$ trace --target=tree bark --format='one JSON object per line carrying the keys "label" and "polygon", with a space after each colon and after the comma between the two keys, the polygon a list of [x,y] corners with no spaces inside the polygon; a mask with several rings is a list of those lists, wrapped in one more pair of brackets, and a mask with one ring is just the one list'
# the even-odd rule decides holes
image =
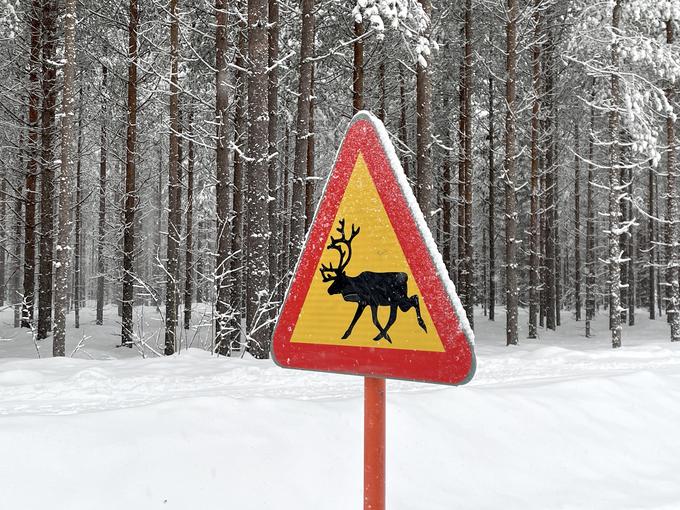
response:
{"label": "tree bark", "polygon": [[495,118],[494,113],[494,86],[493,75],[489,73],[489,130],[488,134],[489,144],[489,151],[488,155],[489,163],[489,181],[488,186],[489,192],[488,219],[489,253],[488,251],[489,263],[489,277],[488,284],[489,288],[488,297],[488,317],[490,321],[495,321],[496,282],[495,247],[495,213],[496,189],[494,151],[495,151],[494,144],[495,129],[494,122]]}
{"label": "tree bark", "polygon": [[190,110],[188,117],[188,144],[187,167],[187,195],[186,218],[186,232],[185,265],[184,308],[183,326],[185,330],[190,330],[192,315],[192,303],[194,283],[194,260],[193,237],[194,232],[193,227],[194,161],[193,122],[193,111]]}
{"label": "tree bark", "polygon": [[[668,312],[670,324],[670,333],[671,341],[680,341],[680,265],[678,252],[680,244],[680,200],[677,195],[677,186],[678,172],[676,165],[674,122],[670,115],[666,121],[666,129],[668,150],[667,155],[667,226],[668,236],[667,249],[667,258],[668,262],[666,274],[666,279],[669,286],[669,298]],[[666,23],[667,43],[671,46],[674,42],[673,20],[669,19]],[[665,90],[667,98],[671,104],[674,97],[674,89],[672,85]]]}
{"label": "tree bark", "polygon": [[100,140],[100,161],[99,184],[99,207],[98,230],[97,255],[97,280],[96,303],[96,325],[103,325],[103,318],[104,296],[105,283],[104,246],[106,227],[106,190],[107,168],[107,133],[106,129],[107,117],[107,67],[103,63],[102,68],[102,94]]}
{"label": "tree bark", "polygon": [[76,161],[76,193],[75,216],[75,238],[74,259],[73,282],[74,322],[74,326],[76,329],[80,327],[80,311],[82,295],[82,273],[81,269],[82,259],[82,223],[81,212],[82,190],[81,168],[82,136],[82,86],[79,95],[79,113],[77,139]]}
{"label": "tree bark", "polygon": [[647,221],[647,229],[648,243],[647,248],[649,259],[647,295],[649,310],[649,320],[655,320],[656,316],[656,275],[655,258],[657,238],[656,237],[656,221],[654,220],[655,192],[655,172],[654,168],[650,166],[648,170],[648,210],[650,216]]}
{"label": "tree bark", "polygon": [[404,71],[404,64],[399,64],[399,86],[400,108],[399,135],[399,139],[401,143],[403,151],[407,153],[401,158],[404,172],[409,179],[411,179],[409,162],[408,145],[407,105],[406,98],[406,87]]}
{"label": "tree bark", "polygon": [[170,57],[171,63],[169,109],[170,133],[169,137],[168,206],[167,259],[165,345],[165,355],[172,355],[177,347],[176,331],[177,323],[179,282],[177,277],[179,264],[179,250],[181,223],[180,199],[181,185],[179,163],[179,98],[178,75],[179,53],[179,23],[177,15],[177,0],[170,0]]}
{"label": "tree bark", "polygon": [[40,129],[38,124],[39,120],[40,88],[40,78],[41,26],[40,22],[41,0],[33,0],[30,15],[30,36],[31,42],[30,51],[29,74],[28,157],[25,187],[25,210],[23,300],[21,318],[21,327],[31,328],[34,317],[35,285],[35,239],[36,217],[36,189],[38,169],[38,142]]}
{"label": "tree bark", "polygon": [[[419,61],[416,67],[416,155],[417,199],[426,221],[431,231],[436,232],[436,220],[434,208],[436,205],[430,146],[431,138],[431,104],[432,100],[431,81],[429,65],[431,61],[424,56],[426,65]],[[431,16],[432,6],[430,0],[418,0],[426,15]],[[429,21],[423,37],[429,40],[430,36],[430,26]]]}
{"label": "tree bark", "polygon": [[[228,21],[227,0],[216,0],[215,10],[216,24],[215,40],[216,56],[216,122],[217,128],[216,139],[216,167],[215,171],[216,183],[216,255],[215,266],[216,310],[214,347],[219,354],[228,356],[230,352],[230,341],[228,336],[230,315],[229,271],[230,239],[236,237],[237,232],[229,232],[230,215],[229,206],[229,159],[228,134],[229,110],[227,52],[228,54],[227,25]],[[236,211],[237,204],[236,195],[241,193],[240,185],[233,190],[234,195],[233,206],[237,216],[232,220],[235,225],[242,216],[240,210]],[[236,179],[236,157],[240,158],[237,151],[234,157],[234,174]],[[239,91],[242,83],[237,77],[236,86]],[[240,297],[240,289],[235,289],[234,297]],[[242,58],[239,53],[236,65],[242,64]],[[238,93],[238,104],[240,106],[242,94]],[[239,308],[237,303],[231,302],[235,309]],[[239,38],[242,38],[242,30],[239,30]]]}
{"label": "tree bark", "polygon": [[530,189],[530,216],[529,239],[529,313],[528,338],[533,339],[537,338],[537,318],[539,303],[539,220],[538,216],[539,190],[539,137],[541,90],[541,51],[540,40],[542,32],[541,19],[541,11],[543,0],[534,0],[534,9],[533,18],[535,26],[534,31],[534,40],[532,48],[532,74],[533,98],[531,122],[531,166]]}
{"label": "tree bark", "polygon": [[506,260],[506,345],[514,345],[518,343],[517,327],[518,301],[518,286],[516,260],[517,211],[515,183],[516,174],[515,147],[516,84],[517,46],[517,20],[519,16],[518,0],[507,0],[508,10],[508,19],[506,27],[506,101],[507,107],[505,129],[505,151],[504,172],[505,194],[505,228]]}
{"label": "tree bark", "polygon": [[585,301],[586,309],[585,314],[586,318],[585,329],[585,335],[587,338],[591,337],[591,322],[594,318],[595,310],[595,262],[596,258],[595,247],[595,214],[593,198],[594,160],[594,147],[595,109],[591,105],[589,119],[588,151],[587,174],[587,201],[586,234],[586,296]]}
{"label": "tree bark", "polygon": [[465,43],[464,48],[464,72],[463,85],[465,98],[464,103],[464,129],[465,203],[464,209],[465,213],[465,237],[465,309],[470,326],[474,329],[474,276],[472,224],[473,193],[472,136],[472,74],[473,70],[472,37],[472,7],[471,0],[466,0],[464,28]]}
{"label": "tree bark", "polygon": [[278,189],[278,153],[277,149],[278,135],[278,66],[277,62],[279,58],[279,0],[268,0],[268,14],[269,18],[268,39],[268,109],[269,113],[268,124],[268,173],[269,191],[268,214],[269,222],[272,234],[270,238],[269,261],[269,286],[271,294],[277,286],[279,256],[280,251],[279,240],[279,228],[277,212],[277,202],[276,198]]}
{"label": "tree bark", "polygon": [[363,37],[365,32],[363,22],[354,22],[354,34],[355,40],[353,44],[353,114],[364,108],[364,44]]}
{"label": "tree bark", "polygon": [[267,29],[268,11],[267,0],[248,0],[248,52],[250,67],[248,77],[248,176],[247,206],[249,225],[248,231],[247,298],[247,317],[249,333],[249,350],[255,358],[265,358],[269,357],[270,335],[270,327],[266,324],[270,319],[270,311],[268,284],[269,272],[268,267],[268,253],[270,233],[267,211],[268,194],[266,186],[268,175],[267,161],[268,149],[268,123],[267,119],[268,105],[268,79],[267,75],[268,47]]}
{"label": "tree bark", "polygon": [[300,50],[295,147],[292,195],[291,218],[291,263],[295,263],[304,241],[306,217],[305,210],[307,159],[308,152],[307,147],[310,129],[310,110],[313,61],[312,60],[314,48],[314,0],[302,0],[302,26]]}
{"label": "tree bark", "polygon": [[575,310],[575,318],[577,321],[581,320],[582,303],[581,300],[581,231],[580,208],[580,147],[579,140],[580,136],[578,120],[574,129],[575,148],[575,156],[574,161],[575,165],[574,186],[574,221],[575,225],[574,230],[574,278]]}
{"label": "tree bark", "polygon": [[609,220],[608,244],[609,292],[610,300],[609,305],[612,347],[617,348],[621,346],[620,286],[621,282],[619,233],[621,214],[620,204],[619,139],[619,119],[620,87],[618,71],[619,63],[618,43],[616,39],[618,35],[622,9],[621,0],[616,0],[613,8],[612,19],[612,29],[615,39],[612,45],[611,55],[613,71],[610,78],[611,96],[613,105],[609,113],[609,134],[610,138],[609,155],[609,198],[608,202]]}
{"label": "tree bark", "polygon": [[314,90],[314,81],[315,71],[313,66],[311,73],[310,95],[309,108],[310,108],[309,117],[309,131],[307,139],[306,173],[305,188],[305,232],[308,232],[312,222],[315,210],[314,205],[315,183],[315,159],[314,152],[315,144],[314,121],[314,115],[315,101],[313,96]]}
{"label": "tree bark", "polygon": [[75,99],[74,95],[76,58],[75,41],[76,17],[76,0],[65,0],[64,31],[64,51],[62,113],[61,144],[61,167],[59,179],[59,200],[57,254],[54,309],[55,307],[55,323],[53,341],[53,356],[65,356],[65,312],[67,296],[70,259],[70,245],[71,223],[69,219],[70,209],[70,176],[73,165],[73,152],[72,148],[74,107]]}
{"label": "tree bark", "polygon": [[43,81],[41,173],[40,241],[38,307],[38,318],[37,339],[45,339],[52,327],[53,270],[54,260],[53,254],[54,244],[54,160],[56,128],[57,76],[56,66],[58,2],[54,0],[44,0],[42,16],[43,38]]}
{"label": "tree bark", "polygon": [[129,8],[128,49],[127,115],[126,150],[125,183],[123,242],[123,281],[122,290],[121,345],[132,347],[134,334],[133,325],[134,281],[133,277],[134,249],[134,225],[136,202],[136,147],[137,125],[137,71],[138,45],[137,41],[139,17],[138,10],[138,0],[130,0]]}

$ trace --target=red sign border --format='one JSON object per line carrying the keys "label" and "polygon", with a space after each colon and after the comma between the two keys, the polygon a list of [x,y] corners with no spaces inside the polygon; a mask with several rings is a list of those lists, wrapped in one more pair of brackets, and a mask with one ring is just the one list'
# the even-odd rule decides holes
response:
{"label": "red sign border", "polygon": [[[447,274],[442,272],[443,264],[428,232],[429,244],[425,240],[422,231],[425,225],[420,225],[412,209],[418,207],[407,182],[385,129],[377,118],[367,112],[359,112],[352,120],[338,153],[289,288],[273,335],[272,356],[276,363],[283,367],[376,377],[380,377],[458,385],[468,382],[474,374],[476,367],[473,341],[467,320]],[[289,342],[298,318],[343,196],[360,152],[363,156],[389,219],[422,295],[429,296],[425,302],[431,318],[444,345],[445,352],[420,351],[405,349],[300,343]]]}

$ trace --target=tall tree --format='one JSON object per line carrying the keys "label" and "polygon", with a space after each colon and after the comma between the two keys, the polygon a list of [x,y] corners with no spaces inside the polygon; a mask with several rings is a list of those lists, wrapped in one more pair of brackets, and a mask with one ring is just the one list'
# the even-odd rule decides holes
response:
{"label": "tall tree", "polygon": [[45,0],[42,5],[42,18],[43,38],[42,55],[43,77],[42,81],[43,99],[41,116],[42,130],[40,201],[40,240],[38,306],[38,318],[37,339],[46,338],[52,326],[53,270],[54,226],[54,174],[57,94],[57,70],[56,66],[58,4],[57,0]]}
{"label": "tall tree", "polygon": [[178,292],[179,286],[178,277],[180,232],[181,228],[180,205],[181,182],[179,164],[179,103],[178,69],[179,61],[179,22],[177,12],[177,0],[170,0],[170,60],[171,64],[170,79],[169,118],[170,123],[168,200],[169,204],[167,241],[166,292],[165,354],[170,355],[174,353],[176,348],[176,335],[178,304]]}
{"label": "tall tree", "polygon": [[102,97],[100,127],[100,150],[99,183],[98,189],[99,197],[98,226],[97,249],[97,273],[96,308],[96,325],[103,325],[104,294],[105,290],[105,276],[104,247],[106,227],[106,191],[107,169],[107,81],[108,68],[106,64],[102,64],[102,72],[101,91]]}
{"label": "tall tree", "polygon": [[33,0],[31,4],[30,18],[31,48],[29,66],[28,89],[28,151],[26,175],[26,181],[24,233],[24,260],[23,303],[21,315],[21,326],[25,328],[31,327],[33,320],[33,308],[35,300],[35,217],[36,195],[36,182],[38,174],[38,138],[40,134],[40,128],[38,124],[38,110],[40,102],[40,8],[41,0]]}
{"label": "tall tree", "polygon": [[494,84],[493,75],[489,73],[489,118],[488,137],[489,141],[488,156],[489,175],[488,188],[488,244],[489,271],[488,316],[489,320],[494,321],[495,317],[496,283],[495,246],[495,212],[496,192],[494,146],[495,129],[494,122],[495,118],[494,97]]}
{"label": "tall tree", "polygon": [[138,27],[139,21],[138,0],[130,0],[129,7],[128,48],[127,110],[126,152],[125,165],[125,186],[123,230],[123,263],[122,290],[121,345],[132,347],[134,335],[133,324],[134,280],[134,235],[136,191],[137,111],[137,77],[138,55]]}
{"label": "tall tree", "polygon": [[75,41],[76,19],[76,0],[65,0],[64,31],[64,52],[62,110],[61,139],[61,168],[59,178],[59,208],[57,246],[57,255],[54,308],[55,312],[55,322],[53,342],[53,356],[65,356],[65,314],[69,275],[71,222],[69,218],[70,212],[70,176],[73,165],[73,150],[72,146],[75,93],[74,95],[76,58]]}
{"label": "tall tree", "polygon": [[269,273],[268,266],[268,254],[270,231],[267,211],[268,195],[266,184],[268,180],[268,124],[267,120],[268,102],[268,79],[267,74],[268,52],[267,22],[268,18],[268,0],[248,0],[248,54],[250,67],[248,77],[248,172],[249,176],[247,192],[248,229],[247,295],[247,316],[250,340],[249,351],[257,358],[265,358],[269,356],[269,348],[270,338],[268,325],[270,312],[268,284]]}
{"label": "tall tree", "polygon": [[314,0],[302,0],[302,21],[300,51],[296,124],[291,217],[291,239],[292,259],[295,260],[303,242],[305,225],[305,208],[307,161],[308,152],[307,147],[309,135],[312,74],[313,64],[312,59],[314,48]]}
{"label": "tall tree", "polygon": [[187,194],[186,217],[185,276],[184,299],[184,310],[183,325],[185,330],[190,329],[192,314],[192,304],[194,281],[194,244],[193,239],[194,231],[193,227],[194,187],[194,149],[193,110],[190,110],[188,117],[188,144],[187,167]]}
{"label": "tall tree", "polygon": [[472,85],[473,63],[472,40],[472,0],[466,0],[464,20],[464,37],[465,41],[464,48],[463,74],[464,94],[464,128],[463,132],[464,146],[464,164],[465,186],[464,204],[465,215],[464,227],[465,251],[465,308],[467,317],[471,327],[474,327],[474,274],[473,251],[472,220],[473,198],[472,112],[472,97],[473,89]]}
{"label": "tall tree", "polygon": [[[227,0],[217,0],[215,5],[216,27],[215,39],[216,57],[216,148],[216,221],[217,225],[215,275],[216,298],[215,339],[215,349],[219,354],[228,355],[230,351],[230,342],[228,337],[229,321],[229,253],[230,249],[229,214],[229,140],[228,134],[229,112],[228,106],[229,100],[228,66],[227,57],[228,48],[227,27],[228,18],[227,7]],[[234,190],[234,196],[242,190]]]}
{"label": "tall tree", "polygon": [[82,233],[82,124],[83,114],[82,110],[83,100],[83,90],[81,86],[79,94],[79,104],[77,140],[76,159],[76,201],[74,215],[75,213],[75,237],[74,258],[73,281],[74,326],[76,329],[80,327],[80,310],[82,303],[82,256],[83,252]]}
{"label": "tall tree", "polygon": [[587,158],[587,201],[586,224],[586,292],[585,303],[586,307],[585,314],[585,335],[587,338],[591,337],[591,321],[593,320],[595,312],[595,262],[596,258],[595,247],[595,208],[593,200],[594,176],[594,148],[595,108],[591,105],[589,109],[588,160]]}
{"label": "tall tree", "polygon": [[531,123],[531,165],[530,188],[530,216],[529,239],[529,315],[528,338],[533,339],[537,337],[537,318],[539,303],[539,214],[538,206],[539,202],[539,132],[541,108],[541,37],[542,33],[541,14],[543,0],[534,0],[533,20],[534,24],[534,39],[532,47],[532,89],[533,93]]}
{"label": "tall tree", "polygon": [[580,184],[581,179],[580,174],[580,147],[579,140],[580,136],[579,129],[579,125],[577,120],[574,130],[575,149],[574,166],[574,230],[574,294],[575,318],[577,321],[581,320],[581,311],[582,307],[581,296],[581,232],[580,209]]}
{"label": "tall tree", "polygon": [[[436,220],[434,208],[436,203],[435,196],[430,145],[431,141],[431,105],[432,101],[431,80],[429,65],[430,57],[424,52],[419,55],[416,70],[416,173],[417,185],[416,194],[420,207],[431,230],[435,232]],[[428,18],[431,16],[432,6],[430,0],[419,0],[423,10]],[[430,37],[430,25],[429,21],[422,37],[427,41]]]}
{"label": "tall tree", "polygon": [[[277,194],[278,184],[278,159],[277,155],[278,129],[278,94],[279,40],[279,0],[268,0],[268,66],[269,70],[268,77],[268,142],[268,174],[269,192],[268,215],[271,232],[278,232],[279,229],[275,198]],[[270,240],[269,255],[269,269],[270,279],[269,286],[272,291],[276,287],[278,272],[278,254],[280,247],[278,243],[279,236],[272,236]]]}
{"label": "tall tree", "polygon": [[614,40],[611,50],[611,59],[613,71],[610,77],[610,92],[613,105],[609,112],[609,178],[608,182],[609,186],[608,214],[609,218],[608,237],[608,252],[610,325],[613,349],[621,346],[621,318],[620,311],[621,307],[620,294],[621,281],[620,258],[620,246],[619,242],[621,213],[620,200],[621,191],[619,153],[619,130],[620,78],[618,73],[619,63],[619,44],[618,40],[622,6],[622,0],[616,0],[612,12],[612,31]]}
{"label": "tall tree", "polygon": [[518,299],[519,295],[516,256],[517,216],[517,204],[515,184],[516,174],[515,148],[516,96],[517,38],[517,22],[519,15],[519,9],[518,0],[507,0],[508,12],[506,27],[506,94],[505,149],[504,172],[503,178],[505,186],[505,216],[506,278],[506,345],[516,345],[518,341],[517,329]]}
{"label": "tall tree", "polygon": [[[680,341],[680,265],[678,253],[680,249],[680,201],[677,188],[678,170],[676,165],[674,119],[669,115],[666,120],[667,152],[667,243],[667,259],[666,280],[669,285],[669,301],[668,310],[671,341]],[[674,20],[669,18],[666,22],[666,43],[671,46],[674,42]],[[674,99],[674,89],[672,82],[664,91],[669,102]]]}

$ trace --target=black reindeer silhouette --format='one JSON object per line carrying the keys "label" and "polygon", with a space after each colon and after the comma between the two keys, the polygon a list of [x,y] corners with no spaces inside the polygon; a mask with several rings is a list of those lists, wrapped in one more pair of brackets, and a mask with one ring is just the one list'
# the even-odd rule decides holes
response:
{"label": "black reindeer silhouette", "polygon": [[[345,270],[351,259],[352,252],[351,245],[353,239],[360,233],[360,228],[352,225],[349,239],[345,234],[345,220],[340,218],[337,230],[341,236],[337,238],[332,237],[327,250],[337,250],[341,256],[337,267],[322,265],[320,271],[324,282],[332,282],[328,290],[328,294],[342,294],[344,301],[357,302],[357,309],[353,318],[342,339],[348,338],[367,305],[371,308],[373,324],[378,328],[379,334],[373,339],[377,341],[383,338],[392,343],[388,331],[395,321],[397,316],[397,307],[404,312],[408,311],[411,307],[415,308],[418,324],[425,332],[427,329],[420,312],[418,295],[407,297],[407,282],[408,276],[402,272],[377,272],[365,271],[354,277],[346,275]],[[388,321],[384,328],[380,324],[377,317],[378,306],[390,306],[390,313]]]}

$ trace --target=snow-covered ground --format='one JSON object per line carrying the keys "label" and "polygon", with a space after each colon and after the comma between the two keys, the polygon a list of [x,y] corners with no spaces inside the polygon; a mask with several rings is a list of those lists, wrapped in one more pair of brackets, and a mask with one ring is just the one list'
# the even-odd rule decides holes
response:
{"label": "snow-covered ground", "polygon": [[[283,370],[266,361],[216,357],[193,347],[170,358],[154,357],[159,320],[153,309],[137,310],[148,346],[143,359],[138,349],[116,348],[118,327],[114,308],[107,309],[106,326],[95,326],[91,310],[84,311],[81,330],[70,330],[67,352],[75,356],[52,360],[49,341],[39,346],[44,355],[39,361],[29,333],[11,328],[11,311],[0,312],[0,509],[284,509],[358,509],[362,507],[362,378]],[[469,385],[456,388],[395,381],[388,381],[388,460],[387,501],[388,509],[680,509],[680,345],[670,344],[665,320],[649,321],[640,312],[637,325],[624,330],[624,348],[611,350],[604,315],[597,319],[594,339],[583,338],[583,326],[564,312],[561,330],[529,342],[523,329],[520,347],[504,347],[504,317],[501,310],[494,324],[478,314],[476,322],[478,373]],[[189,331],[184,344],[203,347],[210,334],[208,309],[200,326]]]}

